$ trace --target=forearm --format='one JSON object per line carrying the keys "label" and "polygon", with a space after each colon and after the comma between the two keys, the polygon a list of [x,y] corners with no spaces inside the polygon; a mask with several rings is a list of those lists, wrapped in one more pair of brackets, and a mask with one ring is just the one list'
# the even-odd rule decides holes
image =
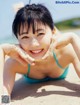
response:
{"label": "forearm", "polygon": [[80,38],[75,34],[73,34],[71,42],[74,49],[80,61]]}
{"label": "forearm", "polygon": [[2,95],[9,95],[7,90],[4,85],[3,80],[3,76],[4,68],[5,56],[4,52],[1,46],[0,47],[0,81],[1,79],[0,84],[0,104],[2,100],[1,97],[2,99]]}
{"label": "forearm", "polygon": [[[5,57],[3,49],[0,47],[0,81],[1,79],[0,85],[3,86],[3,73],[4,65]],[[1,88],[0,90],[1,92]]]}
{"label": "forearm", "polygon": [[0,46],[0,81],[1,79],[0,84],[0,104],[1,102],[1,97],[3,94],[3,73],[4,63],[4,59],[5,59],[3,50]]}
{"label": "forearm", "polygon": [[2,49],[4,53],[4,57],[6,55],[9,55],[10,49],[10,45],[12,44],[4,43],[6,44],[1,44],[0,46]]}

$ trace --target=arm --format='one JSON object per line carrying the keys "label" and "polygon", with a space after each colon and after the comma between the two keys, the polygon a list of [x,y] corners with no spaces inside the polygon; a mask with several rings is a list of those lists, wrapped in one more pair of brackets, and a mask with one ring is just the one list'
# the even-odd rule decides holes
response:
{"label": "arm", "polygon": [[[73,33],[73,35],[71,36],[71,43],[77,55],[77,56],[75,56],[72,62],[74,67],[80,79],[80,39],[79,36]],[[77,57],[78,56],[78,58]],[[79,58],[79,59],[78,59]]]}
{"label": "arm", "polygon": [[[21,49],[19,49],[21,48],[15,45],[7,44],[3,44],[1,45],[0,46],[0,81],[1,79],[0,88],[0,101],[2,101],[1,96],[5,95],[9,96],[7,98],[9,97],[10,99],[10,94],[9,90],[11,90],[9,89],[11,84],[11,88],[13,87],[14,79],[15,75],[12,75],[15,73],[12,73],[12,71],[10,67],[12,66],[10,64],[8,69],[8,64],[5,68],[4,64],[5,62],[5,55],[7,55],[11,57],[19,62],[23,65],[25,66],[27,63],[27,62],[32,63],[33,61],[33,60],[30,56],[29,58],[27,54],[25,54],[25,52]],[[10,70],[7,74],[9,76],[7,76],[2,75],[6,73],[6,70]],[[5,80],[4,78],[2,77],[5,77]],[[11,80],[10,78],[11,75]],[[10,72],[11,71],[11,74]],[[7,78],[7,81],[6,79]],[[11,81],[8,81],[9,80]]]}
{"label": "arm", "polygon": [[3,78],[3,74],[4,62],[5,56],[3,51],[1,47],[0,48],[0,80],[2,81],[1,81],[0,82],[0,87],[1,87],[0,91],[0,95],[2,94],[1,91],[2,92],[3,80],[1,79]]}
{"label": "arm", "polygon": [[70,43],[71,43],[80,61],[80,40],[79,36],[74,33],[70,32],[66,33],[65,33],[57,37],[53,37],[55,40],[53,47],[57,49],[59,49],[63,47],[64,47]]}
{"label": "arm", "polygon": [[7,95],[8,95],[8,96],[10,100],[10,97],[7,90],[4,85],[3,80],[3,74],[4,64],[5,58],[5,54],[2,48],[0,46],[0,81],[1,79],[0,84],[0,103],[3,103],[1,102],[2,100],[2,96]]}
{"label": "arm", "polygon": [[64,59],[65,57],[65,61],[63,60],[62,62],[67,62],[67,64],[71,64],[72,63],[77,74],[80,79],[80,61],[78,57],[75,52],[74,48],[73,48],[72,44],[70,44],[61,49],[61,53],[63,57]]}
{"label": "arm", "polygon": [[71,43],[80,61],[80,38],[75,34],[74,33],[72,37],[71,35],[71,40],[72,38]]}
{"label": "arm", "polygon": [[[10,69],[12,71],[10,67],[9,68],[5,68],[5,65],[4,64],[5,64],[5,55],[9,55],[9,56],[12,56],[13,58],[16,58],[19,59],[18,61],[20,61],[20,63],[22,63],[23,64],[23,62],[22,61],[20,61],[20,58],[17,57],[16,55],[18,55],[18,53],[16,54],[16,52],[18,52],[18,51],[15,51],[14,47],[12,51],[12,47],[10,48],[9,45],[7,46],[6,45],[0,45],[0,105],[3,105],[3,103],[2,100],[4,99],[4,100],[7,99],[7,101],[9,101],[10,102],[10,91],[11,89],[9,89],[10,88],[10,84],[11,86],[14,86],[12,85],[12,82],[14,82],[14,78],[12,78],[12,77],[15,77],[15,76],[13,76],[13,73],[11,77],[11,79],[10,79],[10,75],[8,75],[6,78],[3,78],[4,77],[4,69],[6,69],[7,70],[7,69]],[[11,74],[10,71],[9,74]],[[6,105],[6,102],[5,105]],[[12,52],[10,53],[10,52]],[[6,79],[8,79],[6,80]],[[9,81],[9,80],[11,80]],[[6,97],[4,98],[4,97]],[[9,98],[9,100],[8,99]],[[15,54],[15,55],[14,55]],[[13,55],[13,56],[12,55]],[[8,70],[9,71],[9,70]],[[5,71],[6,72],[6,71]],[[9,78],[8,78],[9,77]],[[8,104],[7,104],[8,105]]]}
{"label": "arm", "polygon": [[80,62],[78,58],[76,57],[78,56],[75,56],[72,62],[73,65],[79,78],[80,78]]}
{"label": "arm", "polygon": [[72,63],[75,69],[78,76],[80,77],[80,39],[75,33],[69,32],[70,33],[66,33],[62,34],[62,37],[61,34],[59,38],[58,36],[55,40],[53,47],[57,49],[59,49],[66,46],[66,45],[71,44],[73,48],[74,51],[71,51],[71,47],[68,51],[69,51],[70,54],[71,52],[72,59]]}

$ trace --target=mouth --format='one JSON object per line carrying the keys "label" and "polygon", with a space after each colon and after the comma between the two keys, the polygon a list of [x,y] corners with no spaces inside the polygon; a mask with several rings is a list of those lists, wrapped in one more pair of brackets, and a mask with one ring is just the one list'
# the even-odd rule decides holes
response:
{"label": "mouth", "polygon": [[30,50],[30,53],[36,55],[42,53],[44,49],[40,49],[36,50]]}

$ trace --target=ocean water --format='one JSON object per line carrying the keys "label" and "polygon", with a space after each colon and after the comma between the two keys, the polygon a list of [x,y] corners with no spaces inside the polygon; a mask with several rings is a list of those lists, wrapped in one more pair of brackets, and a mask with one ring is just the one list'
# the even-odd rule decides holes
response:
{"label": "ocean water", "polygon": [[[17,38],[14,36],[12,35],[4,38],[0,38],[0,44],[5,43],[17,44],[18,42]],[[68,30],[60,31],[63,33],[69,32],[73,32],[77,34],[75,35],[78,35],[80,38],[80,29],[77,29],[73,30],[75,29],[70,30],[72,29]]]}
{"label": "ocean water", "polygon": [[12,36],[9,36],[5,38],[1,38],[0,40],[0,44],[6,43],[17,44],[18,42],[17,38]]}

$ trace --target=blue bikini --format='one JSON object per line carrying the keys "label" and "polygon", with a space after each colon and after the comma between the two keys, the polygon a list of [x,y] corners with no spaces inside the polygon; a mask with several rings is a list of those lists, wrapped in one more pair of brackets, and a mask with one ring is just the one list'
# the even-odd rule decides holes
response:
{"label": "blue bikini", "polygon": [[60,68],[64,70],[63,74],[59,77],[57,78],[53,78],[47,77],[43,79],[35,79],[31,78],[28,76],[30,72],[30,64],[28,64],[28,70],[27,74],[23,75],[27,78],[26,79],[27,82],[32,84],[33,83],[38,83],[52,80],[59,80],[64,79],[67,75],[69,68],[70,67],[66,67],[65,70],[59,63],[55,53],[53,51],[53,56],[56,62],[56,63]]}

